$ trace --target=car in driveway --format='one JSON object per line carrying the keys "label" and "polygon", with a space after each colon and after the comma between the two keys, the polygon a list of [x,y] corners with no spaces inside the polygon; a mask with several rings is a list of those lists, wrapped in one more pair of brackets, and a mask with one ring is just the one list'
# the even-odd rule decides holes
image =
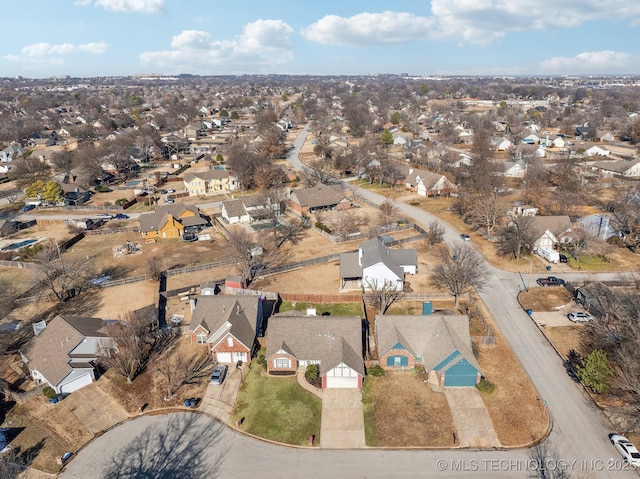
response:
{"label": "car in driveway", "polygon": [[119,214],[115,215],[115,219],[122,220],[128,219],[129,217],[128,215],[121,213],[117,213]]}
{"label": "car in driveway", "polygon": [[567,315],[568,319],[573,322],[588,322],[594,319],[592,315],[588,313],[579,311],[577,312],[572,312]]}
{"label": "car in driveway", "polygon": [[609,438],[611,442],[621,454],[626,462],[631,465],[635,467],[640,466],[640,451],[624,436],[616,434],[610,434]]}
{"label": "car in driveway", "polygon": [[28,212],[36,208],[36,206],[32,204],[29,204],[23,207],[22,211],[24,213]]}
{"label": "car in driveway", "polygon": [[464,233],[459,236],[465,241],[470,241],[471,239],[469,235]]}
{"label": "car in driveway", "polygon": [[567,256],[563,254],[559,254],[559,262],[562,263],[567,263],[568,261],[568,260]]}
{"label": "car in driveway", "polygon": [[545,278],[538,278],[535,282],[540,286],[546,287],[547,286],[564,286],[566,283],[566,281],[560,278],[558,278],[554,276],[549,276]]}
{"label": "car in driveway", "polygon": [[224,380],[226,376],[227,370],[227,365],[216,365],[213,370],[210,380],[210,385],[221,385]]}

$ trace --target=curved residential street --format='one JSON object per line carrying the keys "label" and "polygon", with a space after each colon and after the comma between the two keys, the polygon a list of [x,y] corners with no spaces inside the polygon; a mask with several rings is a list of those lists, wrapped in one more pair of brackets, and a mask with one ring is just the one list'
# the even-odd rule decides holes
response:
{"label": "curved residential street", "polygon": [[[380,450],[336,450],[295,448],[275,445],[243,435],[222,425],[206,415],[188,412],[155,416],[144,416],[125,423],[107,432],[88,445],[67,465],[61,478],[112,477],[196,478],[206,477],[325,478],[399,478],[434,477],[469,478],[560,477],[540,474],[538,463],[531,460],[534,450]],[[576,478],[638,477],[636,473],[623,464],[621,457],[609,442],[607,435],[612,432],[611,426],[578,384],[570,380],[560,359],[533,321],[520,307],[516,298],[522,283],[519,273],[506,272],[490,266],[490,278],[479,293],[545,403],[553,422],[551,434],[540,449],[549,448],[544,464],[555,474],[559,468]],[[415,207],[398,203],[399,212],[424,227],[437,218]],[[289,160],[295,168],[304,168],[297,156],[309,131],[307,125],[295,141]],[[445,230],[445,241],[450,244],[460,241],[459,232],[440,220]],[[359,188],[358,195],[380,205],[385,197]],[[562,275],[567,280],[584,278],[589,274]]]}

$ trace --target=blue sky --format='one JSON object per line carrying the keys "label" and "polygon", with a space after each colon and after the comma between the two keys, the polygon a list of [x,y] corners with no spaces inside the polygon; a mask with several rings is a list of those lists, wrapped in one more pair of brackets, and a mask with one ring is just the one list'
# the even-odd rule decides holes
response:
{"label": "blue sky", "polygon": [[216,75],[225,74],[345,74],[406,73],[414,75],[529,75],[640,74],[640,2],[629,0],[443,0],[422,1],[334,0],[240,0],[22,0],[3,3],[3,40],[0,44],[0,76],[40,78],[67,75],[77,77],[134,75],[139,73]]}

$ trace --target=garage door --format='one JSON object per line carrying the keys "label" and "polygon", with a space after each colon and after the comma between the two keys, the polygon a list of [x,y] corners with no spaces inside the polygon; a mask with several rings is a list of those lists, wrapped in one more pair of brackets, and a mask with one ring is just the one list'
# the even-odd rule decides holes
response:
{"label": "garage door", "polygon": [[474,366],[473,366],[464,359],[461,360],[446,371],[445,376],[444,386],[449,387],[473,387],[476,385],[477,371]]}
{"label": "garage door", "polygon": [[71,393],[76,390],[87,385],[92,383],[92,378],[90,372],[80,376],[68,382],[61,385],[60,388],[60,393],[65,394]]}
{"label": "garage door", "polygon": [[218,362],[223,363],[232,363],[232,359],[231,354],[230,352],[216,352],[216,358]]}
{"label": "garage door", "polygon": [[326,387],[329,388],[358,388],[358,377],[353,378],[347,377],[335,377],[327,376]]}

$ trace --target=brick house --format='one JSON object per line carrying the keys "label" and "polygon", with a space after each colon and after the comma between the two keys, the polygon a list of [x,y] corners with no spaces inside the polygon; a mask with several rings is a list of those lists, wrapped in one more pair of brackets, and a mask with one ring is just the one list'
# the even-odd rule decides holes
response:
{"label": "brick house", "polygon": [[381,315],[376,316],[376,342],[379,353],[380,367],[389,370],[408,370],[422,364],[428,374],[429,382],[440,387],[474,387],[482,376],[479,364],[472,351],[467,315],[448,315],[436,314],[422,316],[403,316]]}
{"label": "brick house", "polygon": [[294,374],[297,370],[314,364],[318,366],[323,388],[354,388],[361,389],[364,373],[362,320],[358,317],[316,316],[314,310],[305,316],[301,313],[289,312],[272,316],[269,321],[266,358],[268,373],[274,375]]}
{"label": "brick house", "polygon": [[201,295],[191,300],[192,316],[191,343],[206,346],[213,357],[214,361],[222,363],[234,363],[238,361],[249,362],[259,346],[256,337],[256,328],[261,327],[264,316],[263,308],[264,300],[258,296],[212,295]]}
{"label": "brick house", "polygon": [[299,214],[314,213],[319,211],[332,210],[341,210],[350,209],[352,206],[350,199],[346,198],[340,186],[331,186],[319,183],[312,187],[293,190],[289,192],[289,199],[288,204],[291,209]]}

